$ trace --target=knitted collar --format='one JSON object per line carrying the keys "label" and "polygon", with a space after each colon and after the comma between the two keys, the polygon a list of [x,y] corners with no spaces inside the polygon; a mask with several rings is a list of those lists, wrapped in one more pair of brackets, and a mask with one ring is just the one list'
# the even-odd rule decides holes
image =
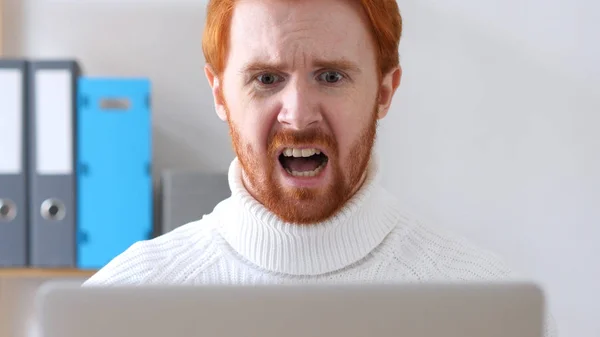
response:
{"label": "knitted collar", "polygon": [[284,222],[255,199],[247,190],[242,181],[242,169],[237,157],[232,162],[229,169],[229,183],[232,193],[229,203],[220,216],[223,220],[220,229],[221,234],[234,250],[247,260],[260,268],[273,272],[294,275],[316,275],[336,271],[357,262],[365,257],[382,242],[402,217],[395,207],[395,200],[380,187],[380,172],[378,158],[374,153],[369,164],[365,180],[359,190],[335,216],[319,224],[301,226]]}

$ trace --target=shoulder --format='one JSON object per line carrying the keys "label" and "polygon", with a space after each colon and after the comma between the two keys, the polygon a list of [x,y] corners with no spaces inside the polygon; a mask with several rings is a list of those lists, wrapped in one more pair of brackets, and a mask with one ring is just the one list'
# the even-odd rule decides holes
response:
{"label": "shoulder", "polygon": [[[405,242],[413,242],[419,249],[429,262],[434,280],[461,281],[519,281],[530,282],[534,280],[520,271],[516,271],[502,256],[495,252],[476,244],[464,236],[458,234],[447,229],[432,225],[425,224],[415,218],[411,218],[410,225],[400,231]],[[555,318],[547,312],[544,323],[544,337],[557,337],[558,333]]]}
{"label": "shoulder", "polygon": [[424,278],[446,281],[466,281],[516,279],[517,275],[504,258],[495,252],[478,245],[464,236],[443,227],[424,223],[419,216],[401,207],[398,227],[393,231],[394,241],[393,247],[395,258],[405,264],[416,266],[423,270]]}
{"label": "shoulder", "polygon": [[515,273],[506,260],[497,253],[486,248],[478,245],[466,237],[442,228],[422,223],[417,221],[412,231],[412,235],[418,240],[424,249],[426,254],[430,255],[435,262],[437,268],[451,279],[465,280],[494,280],[511,279],[516,277]]}
{"label": "shoulder", "polygon": [[132,245],[126,250],[114,258],[85,282],[83,286],[132,285],[136,285],[167,281],[175,275],[166,273],[176,268],[183,266],[186,261],[182,261],[192,254],[202,260],[202,255],[210,250],[212,234],[214,227],[214,220],[208,215],[199,220],[183,225],[167,233],[153,239],[140,241]]}

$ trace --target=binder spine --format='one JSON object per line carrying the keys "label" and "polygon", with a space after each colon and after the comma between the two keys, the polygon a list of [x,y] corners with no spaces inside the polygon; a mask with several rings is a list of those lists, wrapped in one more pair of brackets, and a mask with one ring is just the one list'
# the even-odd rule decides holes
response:
{"label": "binder spine", "polygon": [[77,267],[85,269],[97,269],[102,267],[137,241],[151,238],[153,231],[151,133],[150,82],[146,79],[122,78],[104,78],[82,77],[79,82],[77,138],[78,142],[77,189],[78,218]]}
{"label": "binder spine", "polygon": [[26,60],[0,58],[0,122],[0,175],[0,268],[9,267],[25,267],[28,263],[28,183],[27,174],[28,160],[27,155],[28,149],[27,122],[26,115],[28,107],[28,102],[26,97],[28,64]]}
{"label": "binder spine", "polygon": [[75,267],[76,263],[75,237],[76,225],[76,181],[74,170],[76,152],[75,129],[77,124],[76,115],[76,96],[77,79],[82,72],[76,60],[30,61],[29,78],[29,120],[30,154],[29,158],[30,200],[30,220],[29,247],[30,265],[34,267],[63,268]]}

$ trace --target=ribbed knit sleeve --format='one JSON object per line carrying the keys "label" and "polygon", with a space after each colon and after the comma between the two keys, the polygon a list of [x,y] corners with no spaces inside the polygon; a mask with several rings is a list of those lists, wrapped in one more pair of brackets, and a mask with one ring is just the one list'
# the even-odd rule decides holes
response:
{"label": "ribbed knit sleeve", "polygon": [[149,247],[154,245],[149,241],[142,241],[134,244],[124,252],[116,257],[91,277],[84,282],[83,286],[131,285],[138,285],[144,283],[150,274],[155,271],[156,266],[161,265],[164,260],[166,255],[159,252],[154,252],[154,254],[148,254],[148,252],[155,250]]}
{"label": "ribbed knit sleeve", "polygon": [[165,235],[149,240],[139,241],[116,257],[100,270],[82,284],[85,286],[138,285],[168,283],[185,283],[190,278],[204,270],[212,259],[219,255],[216,247],[212,244],[211,221],[207,218],[180,227]]}

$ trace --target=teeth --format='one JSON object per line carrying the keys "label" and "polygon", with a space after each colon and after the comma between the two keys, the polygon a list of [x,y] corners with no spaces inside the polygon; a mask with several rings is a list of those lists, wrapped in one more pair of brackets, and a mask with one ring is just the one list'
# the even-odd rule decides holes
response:
{"label": "teeth", "polygon": [[293,171],[287,168],[286,171],[291,175],[297,177],[313,177],[320,173],[322,171],[326,164],[326,162],[324,162],[318,167],[315,170],[311,171],[303,171],[305,172]]}
{"label": "teeth", "polygon": [[321,151],[313,148],[305,149],[287,148],[283,151],[283,155],[287,157],[309,157],[316,154],[321,154]]}
{"label": "teeth", "polygon": [[305,157],[309,157],[315,154],[316,150],[315,152],[314,149],[303,149],[302,152],[302,156]]}

